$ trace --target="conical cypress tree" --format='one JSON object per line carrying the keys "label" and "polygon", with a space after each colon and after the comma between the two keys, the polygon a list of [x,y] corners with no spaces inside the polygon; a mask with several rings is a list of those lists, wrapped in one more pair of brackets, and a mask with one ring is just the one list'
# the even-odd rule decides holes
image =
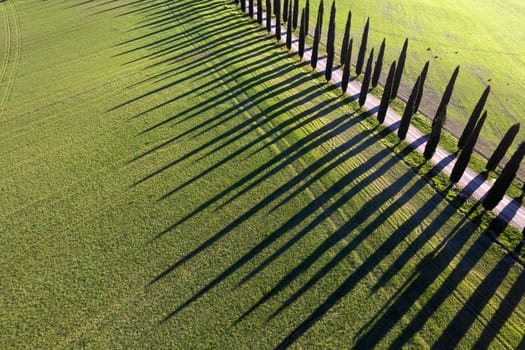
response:
{"label": "conical cypress tree", "polygon": [[244,12],[246,11],[246,1],[244,0],[240,0],[240,3],[241,11]]}
{"label": "conical cypress tree", "polygon": [[309,13],[310,7],[309,0],[306,0],[305,9],[305,39],[308,35],[309,31],[309,17],[310,19]]}
{"label": "conical cypress tree", "polygon": [[300,29],[299,36],[299,40],[298,47],[299,45],[298,53],[301,58],[303,58],[305,45],[305,9],[303,9],[301,15]]}
{"label": "conical cypress tree", "polygon": [[348,14],[342,43],[341,49],[340,60],[340,64],[342,65],[346,63],[344,62],[347,62],[346,58],[346,54],[348,50],[348,44],[350,39],[350,35],[351,21],[352,14],[351,9]]}
{"label": "conical cypress tree", "polygon": [[396,62],[394,61],[391,65],[389,71],[386,82],[383,94],[381,100],[377,116],[378,122],[383,123],[384,122],[390,101],[391,91],[395,73],[396,67]]}
{"label": "conical cypress tree", "polygon": [[401,53],[399,58],[394,81],[391,98],[392,100],[396,98],[400,84],[403,72],[406,59],[408,44],[408,39],[405,39]]}
{"label": "conical cypress tree", "polygon": [[467,167],[469,162],[482,127],[485,121],[487,116],[487,112],[485,112],[479,120],[475,126],[473,132],[469,136],[462,150],[457,159],[451,174],[450,179],[452,183],[457,183],[461,178],[464,172]]}
{"label": "conical cypress tree", "polygon": [[359,106],[361,107],[365,104],[370,84],[372,68],[373,64],[374,48],[372,48],[369,57],[367,61],[367,65],[365,70],[365,74],[362,83],[359,98]]}
{"label": "conical cypress tree", "polygon": [[[292,45],[292,21],[290,20],[288,20],[287,24],[286,43],[287,48],[290,50]],[[292,11],[292,3],[290,2],[288,11],[289,15],[289,19],[290,19]]]}
{"label": "conical cypress tree", "polygon": [[249,15],[252,19],[254,16],[254,0],[250,0],[248,1],[249,5]]}
{"label": "conical cypress tree", "polygon": [[490,210],[494,208],[500,201],[503,197],[506,191],[509,187],[514,179],[519,168],[521,162],[525,154],[525,142],[522,142],[519,146],[517,150],[503,169],[501,174],[496,180],[484,199],[483,200],[482,204],[485,209]]}
{"label": "conical cypress tree", "polygon": [[415,112],[414,108],[418,92],[421,79],[422,78],[418,77],[410,95],[400,122],[400,124],[397,133],[400,140],[404,140],[408,131],[411,119]]}
{"label": "conical cypress tree", "polygon": [[329,25],[327,37],[327,56],[325,74],[325,80],[330,81],[332,73],[334,58],[334,52],[335,30],[335,20],[336,12],[335,1],[332,2],[331,11]]}
{"label": "conical cypress tree", "polygon": [[378,84],[380,78],[382,67],[385,48],[386,43],[384,38],[381,44],[374,70],[372,81],[372,88],[375,88]]}
{"label": "conical cypress tree", "polygon": [[351,58],[353,42],[353,39],[351,38],[348,44],[347,50],[345,55],[346,61],[347,62],[343,62],[344,64],[342,79],[342,86],[341,84],[342,91],[344,94],[347,90],[350,75],[351,63]]}
{"label": "conical cypress tree", "polygon": [[271,31],[271,0],[266,0],[266,29],[269,34]]}
{"label": "conical cypress tree", "polygon": [[443,95],[439,106],[437,110],[436,115],[441,114],[443,114],[444,118],[446,118],[446,110],[450,101],[454,87],[456,79],[458,75],[460,67],[458,66],[457,66],[452,75]]}
{"label": "conical cypress tree", "polygon": [[478,120],[485,105],[487,99],[490,92],[490,86],[487,86],[475,107],[463,131],[463,132],[458,141],[458,148],[461,149],[463,148],[472,130],[476,124]]}
{"label": "conical cypress tree", "polygon": [[288,14],[289,0],[284,0],[283,7],[283,12],[282,16],[283,20],[283,23],[286,23],[288,19]]}
{"label": "conical cypress tree", "polygon": [[424,156],[427,160],[431,159],[434,154],[440,139],[441,133],[442,128],[445,120],[446,110],[438,110],[438,114],[434,118],[432,124],[431,132],[428,139],[424,152]]}
{"label": "conical cypress tree", "polygon": [[262,25],[263,20],[262,13],[263,10],[262,3],[263,0],[257,0],[257,23],[258,21],[259,25]]}
{"label": "conical cypress tree", "polygon": [[312,47],[311,64],[312,68],[316,69],[318,57],[319,41],[321,36],[321,32],[323,16],[324,7],[323,0],[321,0],[318,11],[318,15],[317,20],[314,36],[313,46]]}
{"label": "conical cypress tree", "polygon": [[361,74],[364,62],[366,51],[368,37],[369,25],[369,17],[366,22],[362,36],[361,45],[358,54],[356,65],[356,70],[357,76]]}
{"label": "conical cypress tree", "polygon": [[294,30],[297,28],[298,24],[299,6],[299,0],[294,0],[293,6],[292,21],[292,25]]}
{"label": "conical cypress tree", "polygon": [[419,109],[423,94],[424,90],[424,86],[429,66],[429,61],[427,61],[423,68],[421,73],[420,74],[420,80],[419,89],[415,103],[414,109],[414,113],[416,113]]}
{"label": "conical cypress tree", "polygon": [[280,4],[281,6],[280,0],[277,0],[275,3],[275,8],[276,16],[275,20],[276,24],[275,31],[275,36],[277,40],[281,40],[281,11]]}
{"label": "conical cypress tree", "polygon": [[424,152],[424,156],[427,160],[431,158],[435,152],[440,139],[442,129],[446,119],[446,113],[447,107],[451,97],[456,79],[459,72],[459,65],[453,73],[451,78],[446,88],[435,116],[432,125],[431,133],[427,142]]}
{"label": "conical cypress tree", "polygon": [[446,119],[446,110],[451,97],[456,79],[459,72],[459,66],[457,66],[453,73],[444,93],[439,106],[438,107],[436,114],[432,123],[432,129],[424,151],[424,156],[427,160],[431,158],[435,152],[441,136],[441,131]]}
{"label": "conical cypress tree", "polygon": [[501,161],[505,155],[508,149],[514,140],[519,131],[520,127],[520,122],[512,126],[506,133],[498,145],[496,149],[488,161],[486,167],[486,171],[494,171]]}

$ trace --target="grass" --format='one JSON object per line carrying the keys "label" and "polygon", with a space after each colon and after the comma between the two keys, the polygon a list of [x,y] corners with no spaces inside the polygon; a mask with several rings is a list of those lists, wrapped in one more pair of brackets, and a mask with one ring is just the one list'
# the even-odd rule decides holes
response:
{"label": "grass", "polygon": [[325,85],[237,10],[221,1],[188,1],[50,2],[13,0],[1,3],[2,23],[10,23],[9,33],[4,26],[1,38],[12,42],[1,53],[11,88],[1,91],[6,101],[0,120],[0,189],[1,266],[0,279],[0,348],[272,348],[288,340],[296,348],[336,348],[363,344],[418,346],[455,344],[468,349],[479,339],[496,347],[516,347],[523,342],[523,269],[487,238],[487,216],[470,220],[412,169],[413,153],[391,152],[390,137],[337,91]]}
{"label": "grass", "polygon": [[[354,39],[354,57],[360,44],[361,35],[366,18],[370,17],[369,47],[379,48],[382,39],[386,38],[385,62],[397,60],[405,38],[409,38],[409,47],[400,96],[406,100],[417,77],[426,61],[430,61],[430,69],[426,84],[426,93],[423,99],[422,113],[433,117],[438,103],[452,72],[458,64],[461,68],[451,103],[445,128],[457,137],[486,86],[491,84],[492,90],[486,108],[490,112],[476,149],[486,158],[490,157],[501,137],[513,123],[524,121],[521,115],[525,107],[521,94],[524,89],[525,73],[525,53],[519,43],[525,42],[521,15],[525,12],[524,3],[518,0],[506,1],[501,0],[482,3],[466,0],[440,4],[430,1],[402,1],[394,0],[387,2],[358,0],[349,2],[337,0],[336,31],[336,53],[340,47],[348,10],[352,10],[352,35]],[[311,30],[315,24],[319,0],[310,0]],[[324,32],[326,36],[331,2],[325,2],[324,21]],[[525,136],[521,131],[518,141]],[[305,0],[299,3],[304,6]]]}

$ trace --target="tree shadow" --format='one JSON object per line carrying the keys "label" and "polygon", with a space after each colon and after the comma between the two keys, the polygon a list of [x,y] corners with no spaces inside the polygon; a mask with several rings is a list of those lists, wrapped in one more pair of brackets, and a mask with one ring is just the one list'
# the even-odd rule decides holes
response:
{"label": "tree shadow", "polygon": [[[486,305],[490,302],[495,295],[498,288],[504,281],[513,267],[516,260],[509,258],[502,258],[494,268],[487,275],[468,299],[463,304],[463,306],[439,337],[432,347],[434,349],[452,348],[457,345],[470,328]],[[485,327],[474,348],[486,348],[494,339],[503,325],[510,315],[523,295],[524,291],[523,278],[514,283],[510,291],[500,305],[500,309],[495,312],[493,317]],[[485,245],[489,241],[485,240]]]}
{"label": "tree shadow", "polygon": [[[318,197],[293,216],[278,229],[270,234],[254,248],[244,255],[222,273],[166,317],[168,319],[187,307],[214,287],[243,266],[278,239],[291,230],[326,204],[333,197],[346,187],[357,177],[359,172],[365,173],[379,161],[390,155],[390,151],[386,149],[342,178]],[[277,190],[209,240],[173,265],[152,281],[154,283],[197,254],[202,252],[214,242],[226,234],[287,191],[287,188],[281,188]],[[366,181],[359,187],[354,187],[341,198],[327,208],[304,229],[299,231],[295,236],[262,264],[267,265],[295,243],[318,225],[366,186]],[[386,161],[384,166],[378,169],[372,176],[380,176],[399,160],[395,158],[391,158]],[[373,137],[369,137],[369,144],[373,144],[377,140]],[[340,163],[343,159],[338,158],[335,162]],[[284,187],[289,187],[291,183],[287,183]]]}
{"label": "tree shadow", "polygon": [[[173,225],[161,232],[158,237],[165,234],[219,200],[230,192],[244,186],[246,182],[252,180],[260,173],[264,173],[263,177],[251,184],[253,189],[257,184],[274,175],[302,156],[306,150],[300,148],[305,140],[300,140],[294,145],[247,175],[208,201],[204,203],[189,214],[182,218]],[[155,282],[198,254],[202,252],[212,244],[254,215],[259,211],[280,197],[292,188],[311,172],[317,169],[312,167],[302,172],[301,174],[287,182],[269,195],[230,224],[172,265],[151,282]],[[273,238],[282,235],[293,222],[301,221],[301,215],[298,215],[291,219],[279,230],[273,234]],[[269,173],[265,173],[266,170],[280,160],[285,160],[279,166],[273,169]],[[318,206],[312,204],[302,211],[303,216],[307,212],[315,210]],[[310,147],[315,148],[321,143],[327,140],[322,139],[315,141]],[[358,140],[361,136],[356,136],[347,143],[346,147]],[[282,153],[293,153],[299,150],[293,157],[286,156]],[[347,123],[346,127],[353,125],[355,121]],[[265,243],[261,243],[260,247],[266,246],[270,240]],[[241,261],[247,260],[241,257]],[[369,145],[374,142],[369,142]]]}
{"label": "tree shadow", "polygon": [[[355,347],[376,345],[408,309],[416,302],[423,291],[427,290],[441,272],[447,268],[469,238],[470,235],[474,233],[482,214],[478,214],[472,225],[467,222],[445,241],[435,254],[427,256],[419,265],[417,273],[399,290],[405,290],[390,301],[387,309],[382,315],[376,316],[370,324],[364,328],[359,339],[356,343]],[[396,349],[405,344],[421,329],[433,314],[445,301],[482,258],[493,242],[482,233],[462,256],[460,261],[452,270],[438,288],[397,338],[388,345],[392,349]],[[504,279],[511,265],[507,259],[503,259],[495,267],[466,302],[462,308],[433,346],[435,348],[453,348],[466,333],[492,295]],[[505,313],[499,316],[505,318]],[[510,315],[507,310],[506,317]],[[489,336],[485,336],[487,341]]]}

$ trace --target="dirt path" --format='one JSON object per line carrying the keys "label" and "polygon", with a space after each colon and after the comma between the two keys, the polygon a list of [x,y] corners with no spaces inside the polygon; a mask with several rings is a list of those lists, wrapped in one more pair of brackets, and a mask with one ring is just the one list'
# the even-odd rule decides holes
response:
{"label": "dirt path", "polygon": [[[518,201],[506,195],[501,201],[492,211],[507,223],[521,230],[525,229],[525,210]],[[462,188],[465,195],[472,196],[479,200],[483,198],[492,185],[493,181],[487,181],[480,176],[477,172],[467,168],[457,185]],[[454,166],[456,160],[455,156],[438,146],[435,153],[430,162],[446,175],[450,175]],[[412,145],[418,152],[423,153],[426,145],[427,136],[411,124],[405,140]],[[393,133],[397,130],[401,117],[397,112],[389,107],[384,123]],[[369,93],[363,109],[370,111],[377,111],[381,100]],[[355,98],[359,96],[361,86],[360,82],[354,80],[349,83],[346,94]],[[338,67],[334,67],[332,75],[331,82],[337,85],[341,85],[342,75],[342,70]],[[321,72],[325,71],[326,58],[319,56],[317,66],[317,70]],[[310,62],[311,58],[311,47],[306,45],[303,57],[303,61]],[[298,38],[292,34],[292,52],[298,52]],[[281,28],[281,40],[285,41],[286,35],[286,29],[283,25]],[[276,24],[272,18],[272,28],[271,32],[275,33]],[[263,26],[267,15],[263,12]],[[255,6],[254,11],[254,17],[256,19],[257,9]],[[246,4],[248,9],[248,0]]]}

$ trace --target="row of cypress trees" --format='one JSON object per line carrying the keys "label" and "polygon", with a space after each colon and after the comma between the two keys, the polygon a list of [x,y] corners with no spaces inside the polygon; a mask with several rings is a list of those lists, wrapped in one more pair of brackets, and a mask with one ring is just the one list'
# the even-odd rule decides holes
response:
{"label": "row of cypress trees", "polygon": [[[285,21],[287,28],[286,45],[290,50],[292,43],[292,31],[299,27],[298,55],[302,58],[305,50],[305,42],[309,27],[309,0],[306,1],[305,7],[301,10],[299,23],[299,0],[284,0],[281,12],[281,0],[266,0],[266,30],[271,33],[271,20],[272,8],[276,24],[275,33],[276,39],[281,40],[281,23]],[[483,110],[490,92],[490,85],[484,91],[474,109],[457,144],[459,153],[450,177],[451,183],[457,183],[461,178],[468,165],[487,115]],[[385,38],[381,43],[376,61],[374,66],[374,48],[371,49],[365,66],[370,20],[366,20],[356,61],[355,70],[357,75],[364,73],[359,96],[359,105],[364,106],[370,86],[374,88],[379,84],[386,45]],[[483,200],[482,205],[489,210],[494,208],[500,201],[515,177],[525,153],[525,142],[520,144]],[[447,110],[460,69],[459,65],[453,72],[442,97],[432,122],[431,129],[423,155],[428,160],[432,158],[440,141],[442,130],[446,120]],[[378,122],[383,123],[391,101],[397,97],[406,60],[409,41],[405,39],[398,60],[391,63],[377,115]],[[400,140],[405,140],[413,115],[418,111],[422,98],[430,62],[426,62],[411,91],[397,131]],[[341,90],[346,93],[351,73],[353,40],[350,34],[352,19],[352,11],[348,12],[340,53],[340,64],[343,68]],[[335,57],[335,24],[336,8],[334,0],[331,6],[326,45],[326,62],[325,79],[329,81],[332,75]],[[487,163],[486,171],[494,171],[504,157],[520,129],[519,123],[512,126],[504,136]],[[317,19],[313,37],[312,51],[310,64],[315,70],[318,61],[325,3],[321,0],[319,5]],[[248,0],[248,15],[254,17],[254,7],[257,7],[257,22],[262,25],[262,0],[257,0],[256,6],[253,0]],[[246,13],[246,0],[234,0],[239,3],[242,11]]]}

